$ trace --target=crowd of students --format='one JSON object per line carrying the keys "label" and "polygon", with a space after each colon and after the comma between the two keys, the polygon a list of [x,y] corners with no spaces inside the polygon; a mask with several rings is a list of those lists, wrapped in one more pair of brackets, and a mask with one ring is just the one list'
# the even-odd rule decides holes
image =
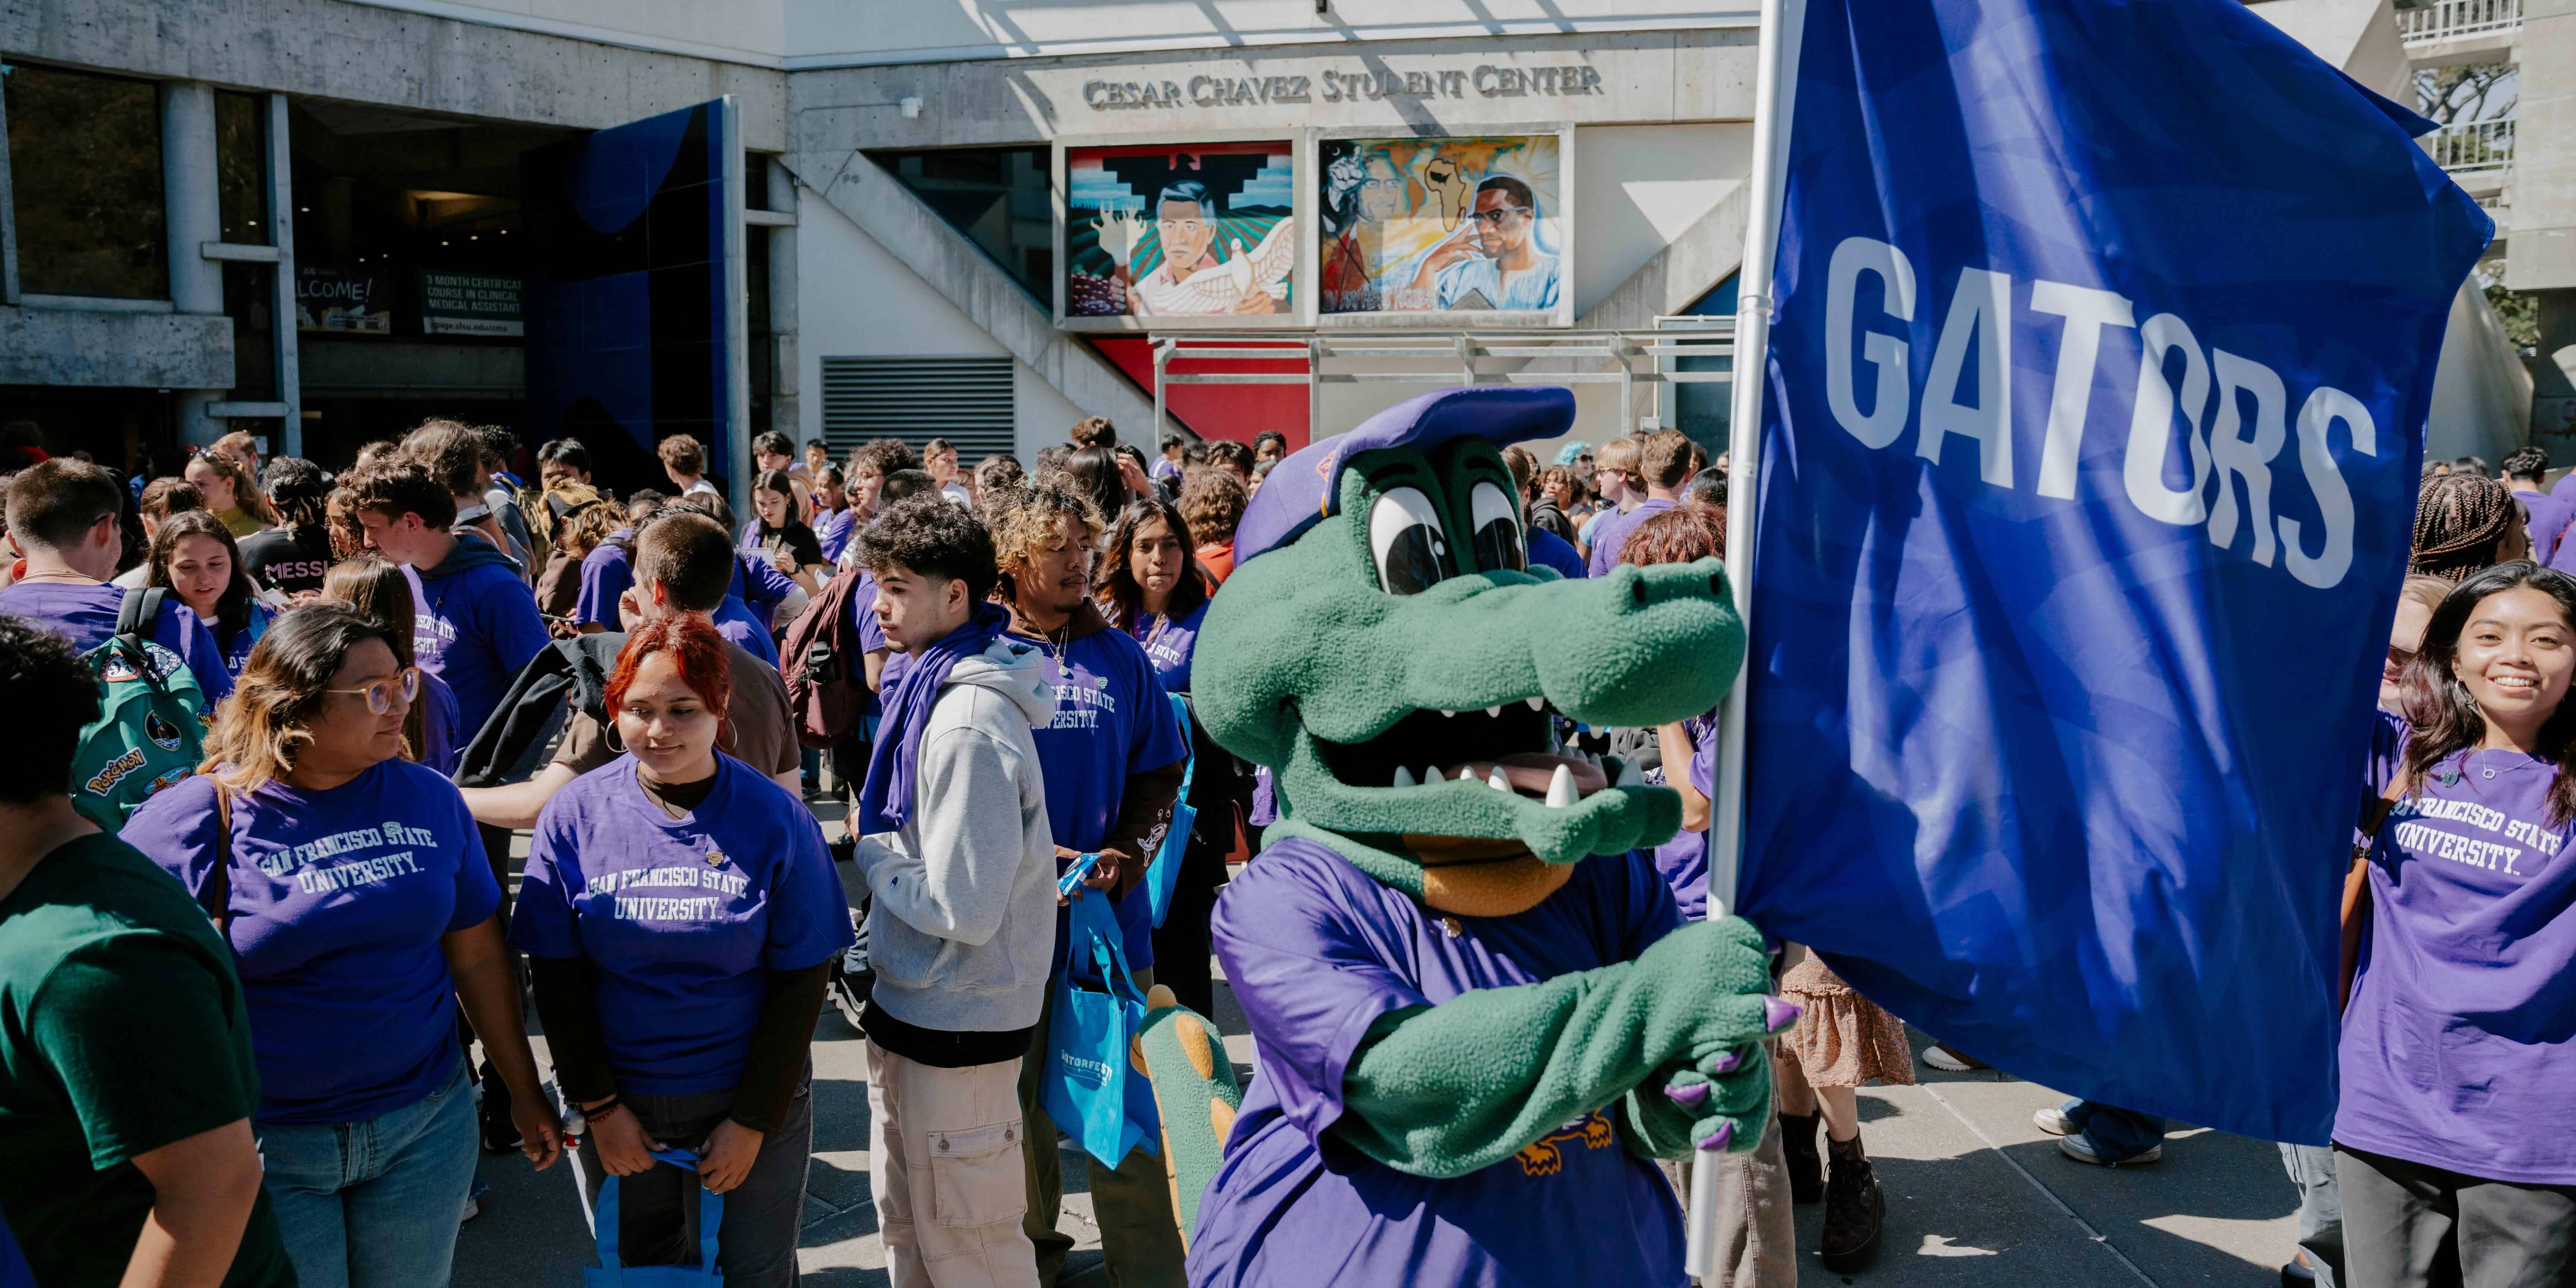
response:
{"label": "crowd of students", "polygon": [[[333,474],[230,435],[171,477],[126,480],[81,459],[46,460],[7,478],[0,687],[16,733],[0,751],[0,1208],[39,1284],[412,1285],[445,1283],[482,1150],[568,1166],[588,1208],[620,1177],[617,1241],[629,1263],[692,1262],[693,1188],[727,1196],[716,1264],[737,1288],[793,1283],[813,1122],[808,1044],[827,1003],[865,1035],[874,1200],[895,1284],[1054,1284],[1066,1260],[1058,1139],[1040,1082],[1071,899],[1108,899],[1132,982],[1211,1014],[1210,923],[1229,874],[1276,812],[1267,778],[1209,743],[1190,706],[1192,655],[1247,505],[1289,444],[1162,440],[1151,458],[1096,417],[1028,462],[875,439],[844,458],[771,432],[753,441],[752,515],[733,515],[692,438],[657,445],[669,488],[611,495],[577,440],[543,443],[523,481],[509,432],[434,419]],[[2546,454],[2525,448],[2492,480],[2473,459],[2429,467],[2365,776],[2377,807],[2357,828],[2353,957],[2332,1151],[2283,1147],[2304,1207],[2293,1276],[2368,1285],[2560,1282],[2576,1270],[2576,1110],[2533,1090],[2574,1085],[2576,864],[2556,855],[2576,827],[2576,718],[2560,716],[2576,662],[2575,500],[2545,490]],[[1902,1023],[1789,944],[1778,988],[1804,1012],[1773,1053],[1779,1109],[1752,1163],[1729,1171],[1757,1219],[1740,1262],[1755,1283],[1795,1282],[1786,1204],[1823,1203],[1822,1264],[1848,1274],[1874,1258],[1888,1203],[1862,1147],[1857,1088],[1914,1080]],[[1538,459],[1513,447],[1530,566],[1564,578],[1724,555],[1726,463],[1670,429]],[[1682,796],[1684,833],[1651,856],[1688,918],[1706,909],[1714,713],[1654,730],[1574,730],[1575,745],[1643,764]],[[1089,1180],[1112,1282],[1180,1285],[1184,1257],[1165,1167],[1141,1149]],[[2040,1117],[2080,1162],[2153,1162],[2161,1123],[2080,1101]],[[198,762],[123,815],[97,803],[120,721]],[[102,703],[119,661],[202,727]],[[1142,890],[1153,863],[1177,864],[1160,926]],[[524,997],[543,1021],[549,1069],[525,1038]],[[812,806],[845,805],[843,838],[829,839]],[[508,865],[515,832],[530,834],[515,900]]]}

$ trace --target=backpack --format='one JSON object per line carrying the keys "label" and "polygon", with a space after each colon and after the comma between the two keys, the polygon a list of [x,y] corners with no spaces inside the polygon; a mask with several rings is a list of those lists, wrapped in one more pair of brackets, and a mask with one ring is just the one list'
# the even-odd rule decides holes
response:
{"label": "backpack", "polygon": [[461,787],[488,787],[524,781],[541,771],[576,707],[604,725],[611,722],[605,707],[605,692],[628,635],[608,631],[555,640],[521,668],[482,727],[463,746],[452,779]]}
{"label": "backpack", "polygon": [[789,626],[781,652],[781,667],[801,743],[808,748],[826,749],[838,746],[861,721],[871,696],[866,687],[863,657],[850,616],[854,588],[866,575],[863,569],[850,568],[837,573],[803,614]]}
{"label": "backpack", "polygon": [[100,717],[82,729],[72,767],[70,792],[77,811],[106,831],[118,831],[132,812],[153,795],[190,775],[202,758],[204,693],[192,671],[174,664],[166,676],[156,674],[147,634],[156,625],[167,595],[166,587],[126,588],[113,635],[81,657],[101,685]]}

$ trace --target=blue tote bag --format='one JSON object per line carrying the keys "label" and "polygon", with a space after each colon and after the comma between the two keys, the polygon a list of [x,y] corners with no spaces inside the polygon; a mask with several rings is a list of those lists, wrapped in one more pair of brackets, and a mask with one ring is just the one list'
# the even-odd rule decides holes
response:
{"label": "blue tote bag", "polygon": [[[724,1274],[717,1268],[718,1244],[724,1204],[723,1196],[698,1187],[700,1263],[696,1266],[623,1266],[619,1254],[619,1178],[611,1174],[603,1181],[594,1215],[597,1264],[583,1267],[583,1288],[722,1288]],[[652,1155],[661,1162],[694,1173],[699,1159],[695,1153],[685,1150],[655,1150]]]}
{"label": "blue tote bag", "polygon": [[[1140,1144],[1159,1156],[1159,1118],[1146,1077],[1134,1071],[1129,1046],[1147,1014],[1145,1001],[1132,984],[1111,902],[1096,890],[1070,904],[1066,953],[1049,985],[1054,991],[1043,1082],[1043,1108],[1059,1127],[1075,1138],[1092,1157],[1113,1168]],[[1086,969],[1098,980],[1084,979]]]}
{"label": "blue tote bag", "polygon": [[1186,695],[1171,693],[1170,698],[1186,750],[1185,772],[1168,829],[1148,868],[1144,884],[1149,900],[1152,927],[1162,928],[1169,913],[1178,875],[1195,823],[1196,810],[1188,802],[1195,774],[1196,751],[1191,732],[1193,720]]}

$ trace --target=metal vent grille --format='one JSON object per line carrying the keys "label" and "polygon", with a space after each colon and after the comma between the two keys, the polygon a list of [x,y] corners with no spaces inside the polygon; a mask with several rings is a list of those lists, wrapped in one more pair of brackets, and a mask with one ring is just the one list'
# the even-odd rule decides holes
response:
{"label": "metal vent grille", "polygon": [[956,446],[961,464],[969,468],[988,455],[1013,452],[1015,446],[1013,360],[1008,355],[961,357],[881,357],[825,356],[820,360],[823,389],[823,436],[837,458],[872,438],[899,438],[917,450],[931,438],[945,438]]}

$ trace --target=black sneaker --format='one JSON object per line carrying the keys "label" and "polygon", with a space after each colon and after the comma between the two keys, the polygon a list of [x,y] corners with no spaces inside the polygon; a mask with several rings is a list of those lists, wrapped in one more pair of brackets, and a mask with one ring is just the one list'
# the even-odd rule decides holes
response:
{"label": "black sneaker", "polygon": [[504,1155],[519,1151],[523,1140],[513,1118],[511,1095],[496,1071],[486,1062],[483,1067],[481,1082],[483,1093],[478,1109],[483,1149],[487,1154]]}
{"label": "black sneaker", "polygon": [[852,909],[851,916],[855,938],[852,945],[832,961],[827,980],[827,998],[853,1030],[859,1029],[867,1002],[872,992],[874,975],[867,956],[867,938],[864,917],[860,910]]}

